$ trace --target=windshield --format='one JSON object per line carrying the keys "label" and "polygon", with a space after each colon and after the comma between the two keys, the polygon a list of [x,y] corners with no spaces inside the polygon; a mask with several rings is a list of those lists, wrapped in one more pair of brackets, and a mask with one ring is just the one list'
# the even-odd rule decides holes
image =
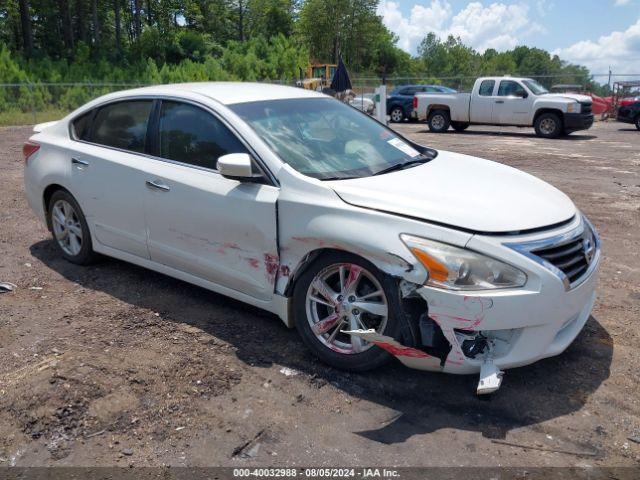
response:
{"label": "windshield", "polygon": [[282,160],[303,174],[320,179],[345,179],[373,175],[392,166],[423,158],[422,154],[391,130],[352,107],[330,98],[296,98],[253,102],[230,105],[231,109],[250,125]]}
{"label": "windshield", "polygon": [[537,82],[535,80],[527,79],[528,80],[523,80],[523,83],[530,89],[532,93],[536,95],[540,95],[550,93],[547,89]]}

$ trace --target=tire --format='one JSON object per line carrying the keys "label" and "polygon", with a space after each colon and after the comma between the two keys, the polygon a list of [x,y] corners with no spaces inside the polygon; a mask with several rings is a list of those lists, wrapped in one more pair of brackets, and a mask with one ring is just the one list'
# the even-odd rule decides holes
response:
{"label": "tire", "polygon": [[80,265],[87,265],[93,262],[97,256],[93,250],[90,232],[84,215],[79,205],[73,196],[67,190],[57,190],[51,197],[48,208],[48,219],[51,226],[55,245],[58,250],[65,259],[72,263]]}
{"label": "tire", "polygon": [[640,115],[638,115],[635,120],[635,124],[636,128],[640,131]]}
{"label": "tire", "polygon": [[[341,330],[355,328],[374,328],[380,333],[396,338],[400,336],[401,318],[399,289],[396,281],[382,272],[369,262],[357,256],[344,252],[337,252],[321,256],[301,275],[294,288],[294,311],[296,327],[304,343],[321,361],[339,369],[351,371],[367,371],[378,367],[388,362],[392,357],[389,353],[374,345],[358,341],[357,337],[341,333]],[[359,316],[363,324],[356,325],[352,315],[359,313],[348,303],[353,296],[347,289],[340,292],[340,267],[344,268],[342,277],[346,286],[350,283],[352,266],[362,269],[354,286],[354,294],[361,298],[368,293],[381,291],[382,295],[369,298],[369,308],[386,303],[386,318],[362,311]],[[343,294],[341,305],[337,308],[311,299],[327,300],[315,287],[317,278],[322,278],[331,290],[330,295]],[[312,324],[316,327],[335,312],[337,320],[332,328],[316,333],[312,328]],[[358,303],[360,307],[366,303]],[[342,318],[348,318],[345,322]]]}
{"label": "tire", "polygon": [[560,116],[555,113],[550,112],[548,113],[543,113],[536,118],[534,125],[536,134],[540,137],[545,138],[558,138],[564,131]]}
{"label": "tire", "polygon": [[435,110],[430,113],[427,121],[429,130],[435,133],[443,133],[447,131],[451,123],[450,118],[449,112],[445,110]]}
{"label": "tire", "polygon": [[470,125],[467,123],[452,122],[451,125],[455,131],[460,132],[465,131]]}
{"label": "tire", "polygon": [[402,122],[403,121],[405,117],[403,109],[397,106],[392,108],[389,114],[391,122],[396,123]]}

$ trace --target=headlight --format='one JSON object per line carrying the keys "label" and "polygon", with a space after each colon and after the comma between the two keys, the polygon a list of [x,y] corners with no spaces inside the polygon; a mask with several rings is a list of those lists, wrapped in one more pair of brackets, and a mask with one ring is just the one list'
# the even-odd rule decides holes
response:
{"label": "headlight", "polygon": [[581,105],[579,102],[575,102],[568,105],[567,110],[568,113],[580,113],[581,111]]}
{"label": "headlight", "polygon": [[425,284],[434,287],[455,290],[483,290],[520,287],[526,283],[526,274],[518,269],[505,263],[469,250],[430,240],[405,234],[401,234],[401,239],[417,259],[428,270],[428,277]]}

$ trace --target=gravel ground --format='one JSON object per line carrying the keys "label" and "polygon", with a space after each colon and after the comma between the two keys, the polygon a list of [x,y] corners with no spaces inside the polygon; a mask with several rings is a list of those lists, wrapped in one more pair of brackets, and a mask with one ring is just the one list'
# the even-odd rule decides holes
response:
{"label": "gravel ground", "polygon": [[295,332],[287,330],[276,317],[227,298],[153,272],[108,258],[86,269],[59,259],[48,233],[30,211],[23,196],[21,144],[29,135],[30,127],[0,128],[0,280],[18,284],[15,292],[0,294],[0,465],[135,466],[364,465],[425,466],[640,466],[640,367],[638,323],[640,308],[640,229],[640,132],[614,122],[596,124],[591,130],[554,141],[537,139],[530,129],[470,128],[466,133],[430,134],[422,124],[402,124],[397,130],[426,145],[493,159],[535,174],[568,193],[599,229],[605,246],[598,298],[592,318],[572,346],[561,356],[507,372],[501,390],[486,400],[473,396],[477,376],[454,376],[412,371],[395,363],[369,374],[348,374],[321,365],[305,350]]}

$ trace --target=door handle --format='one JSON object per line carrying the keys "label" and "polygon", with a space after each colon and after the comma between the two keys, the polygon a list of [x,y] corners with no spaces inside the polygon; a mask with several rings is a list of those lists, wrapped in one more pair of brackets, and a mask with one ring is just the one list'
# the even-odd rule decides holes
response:
{"label": "door handle", "polygon": [[87,167],[89,166],[89,162],[75,158],[71,158],[71,163],[74,165]]}
{"label": "door handle", "polygon": [[496,100],[495,103],[500,104],[504,104],[504,100]]}
{"label": "door handle", "polygon": [[147,187],[163,191],[170,191],[170,187],[157,181],[148,181],[147,179],[146,183]]}

